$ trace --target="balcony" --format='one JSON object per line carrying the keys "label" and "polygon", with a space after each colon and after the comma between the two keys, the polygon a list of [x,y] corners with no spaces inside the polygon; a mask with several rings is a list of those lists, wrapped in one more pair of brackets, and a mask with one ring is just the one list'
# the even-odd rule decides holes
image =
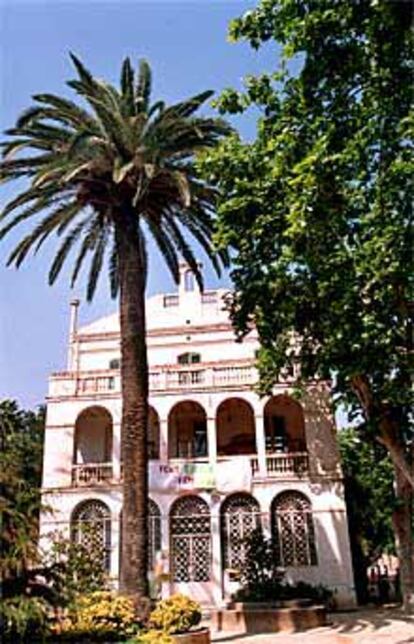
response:
{"label": "balcony", "polygon": [[76,464],[72,466],[72,483],[73,487],[92,487],[102,485],[107,485],[113,481],[113,468],[112,463],[87,463],[85,464]]}
{"label": "balcony", "polygon": [[[251,387],[257,383],[257,372],[253,361],[244,361],[225,365],[221,363],[205,365],[162,366],[150,369],[149,376],[149,387],[151,393],[178,391],[238,388]],[[49,393],[50,397],[65,397],[120,394],[121,389],[120,372],[115,370],[102,370],[100,371],[83,371],[78,374],[70,372],[55,373],[51,378]]]}
{"label": "balcony", "polygon": [[[277,454],[266,457],[266,475],[264,476],[260,471],[258,457],[253,455],[249,457],[252,479],[282,479],[288,477],[295,476],[299,477],[304,476],[308,473],[309,468],[308,453],[288,453],[286,454]],[[120,483],[114,479],[112,463],[86,463],[72,466],[72,487],[92,487]],[[168,461],[169,466],[197,465],[203,463],[208,464],[207,459],[203,458],[196,459],[192,458],[175,458]],[[217,462],[227,467],[232,464],[237,465],[239,457],[235,456],[233,457],[219,457]]]}

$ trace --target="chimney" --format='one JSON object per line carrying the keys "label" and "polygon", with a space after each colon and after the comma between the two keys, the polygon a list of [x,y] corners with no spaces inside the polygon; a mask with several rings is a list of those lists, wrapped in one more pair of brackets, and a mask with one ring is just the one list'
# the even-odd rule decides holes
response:
{"label": "chimney", "polygon": [[78,318],[78,310],[80,302],[79,299],[72,299],[70,303],[69,337],[68,358],[68,371],[77,371],[77,340]]}

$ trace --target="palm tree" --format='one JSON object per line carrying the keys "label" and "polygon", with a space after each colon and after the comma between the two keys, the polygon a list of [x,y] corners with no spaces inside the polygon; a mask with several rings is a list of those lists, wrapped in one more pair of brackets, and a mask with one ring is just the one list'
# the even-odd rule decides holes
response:
{"label": "palm tree", "polygon": [[3,158],[0,164],[0,179],[5,180],[27,178],[29,182],[2,210],[1,219],[12,216],[0,231],[0,239],[18,224],[36,216],[41,218],[11,253],[7,263],[19,267],[31,249],[36,253],[53,232],[62,239],[49,271],[49,284],[54,283],[74,246],[79,243],[70,281],[73,286],[86,257],[90,257],[86,298],[92,300],[101,270],[107,258],[111,295],[120,299],[121,373],[123,403],[121,452],[123,463],[123,494],[121,572],[120,587],[122,591],[140,597],[147,596],[147,435],[148,377],[145,311],[145,295],[147,271],[146,235],[153,238],[176,282],[179,278],[179,256],[185,259],[202,289],[202,277],[193,252],[187,240],[190,235],[202,246],[219,275],[221,265],[227,264],[227,253],[215,253],[211,242],[214,223],[215,188],[197,179],[193,158],[200,150],[213,146],[231,130],[221,119],[195,116],[195,112],[212,94],[210,90],[168,107],[161,101],[150,104],[151,72],[147,61],[141,61],[136,80],[129,58],[123,62],[119,89],[93,76],[75,55],[70,54],[78,76],[67,83],[81,99],[81,104],[53,94],[33,95],[35,103],[18,118],[16,127],[7,131],[8,140],[2,144]]}

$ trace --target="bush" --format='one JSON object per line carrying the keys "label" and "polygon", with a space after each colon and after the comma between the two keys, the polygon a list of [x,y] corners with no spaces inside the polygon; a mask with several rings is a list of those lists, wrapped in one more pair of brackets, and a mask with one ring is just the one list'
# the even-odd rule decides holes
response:
{"label": "bush", "polygon": [[157,630],[152,629],[144,633],[139,635],[135,638],[134,643],[143,644],[172,644],[173,640],[171,636],[164,632]]}
{"label": "bush", "polygon": [[175,634],[184,633],[200,623],[201,619],[201,609],[198,603],[183,595],[177,594],[167,599],[160,601],[150,615],[150,624],[155,628],[170,634]]}
{"label": "bush", "polygon": [[244,540],[245,548],[245,561],[240,573],[241,589],[235,594],[234,598],[240,601],[265,601],[278,598],[281,591],[284,572],[277,566],[272,543],[270,539],[266,539],[261,529],[257,528]]}
{"label": "bush", "polygon": [[138,630],[133,602],[130,598],[116,594],[115,592],[101,591],[79,596],[70,610],[67,616],[60,624],[56,634],[63,638],[80,640],[88,637],[95,640],[107,640],[120,639],[133,636]]}
{"label": "bush", "polygon": [[255,602],[280,601],[296,599],[310,599],[315,602],[327,604],[331,601],[333,593],[321,584],[316,586],[303,582],[291,583],[283,582],[284,572],[277,565],[271,540],[265,538],[260,528],[257,528],[245,539],[246,557],[241,573],[241,588],[232,596],[235,601]]}
{"label": "bush", "polygon": [[28,597],[23,595],[2,600],[0,611],[1,639],[4,643],[8,642],[31,641],[34,637],[42,638],[48,633],[48,605],[43,599],[32,597]]}

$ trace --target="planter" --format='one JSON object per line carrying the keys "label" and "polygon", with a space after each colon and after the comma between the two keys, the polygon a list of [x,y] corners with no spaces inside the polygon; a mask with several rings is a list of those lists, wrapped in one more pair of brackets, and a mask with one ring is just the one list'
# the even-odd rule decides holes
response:
{"label": "planter", "polygon": [[314,604],[312,600],[307,598],[303,598],[299,599],[279,600],[272,601],[254,602],[239,602],[231,601],[226,604],[226,608],[231,609],[241,610],[264,609],[299,608],[313,606]]}
{"label": "planter", "polygon": [[302,600],[293,600],[289,603],[294,605],[281,607],[266,603],[234,603],[231,608],[212,610],[212,627],[219,631],[245,633],[268,633],[300,631],[326,625],[326,608],[321,605],[298,605]]}
{"label": "planter", "polygon": [[203,628],[195,631],[190,631],[186,633],[171,635],[173,641],[177,644],[210,644],[210,632],[209,628]]}

